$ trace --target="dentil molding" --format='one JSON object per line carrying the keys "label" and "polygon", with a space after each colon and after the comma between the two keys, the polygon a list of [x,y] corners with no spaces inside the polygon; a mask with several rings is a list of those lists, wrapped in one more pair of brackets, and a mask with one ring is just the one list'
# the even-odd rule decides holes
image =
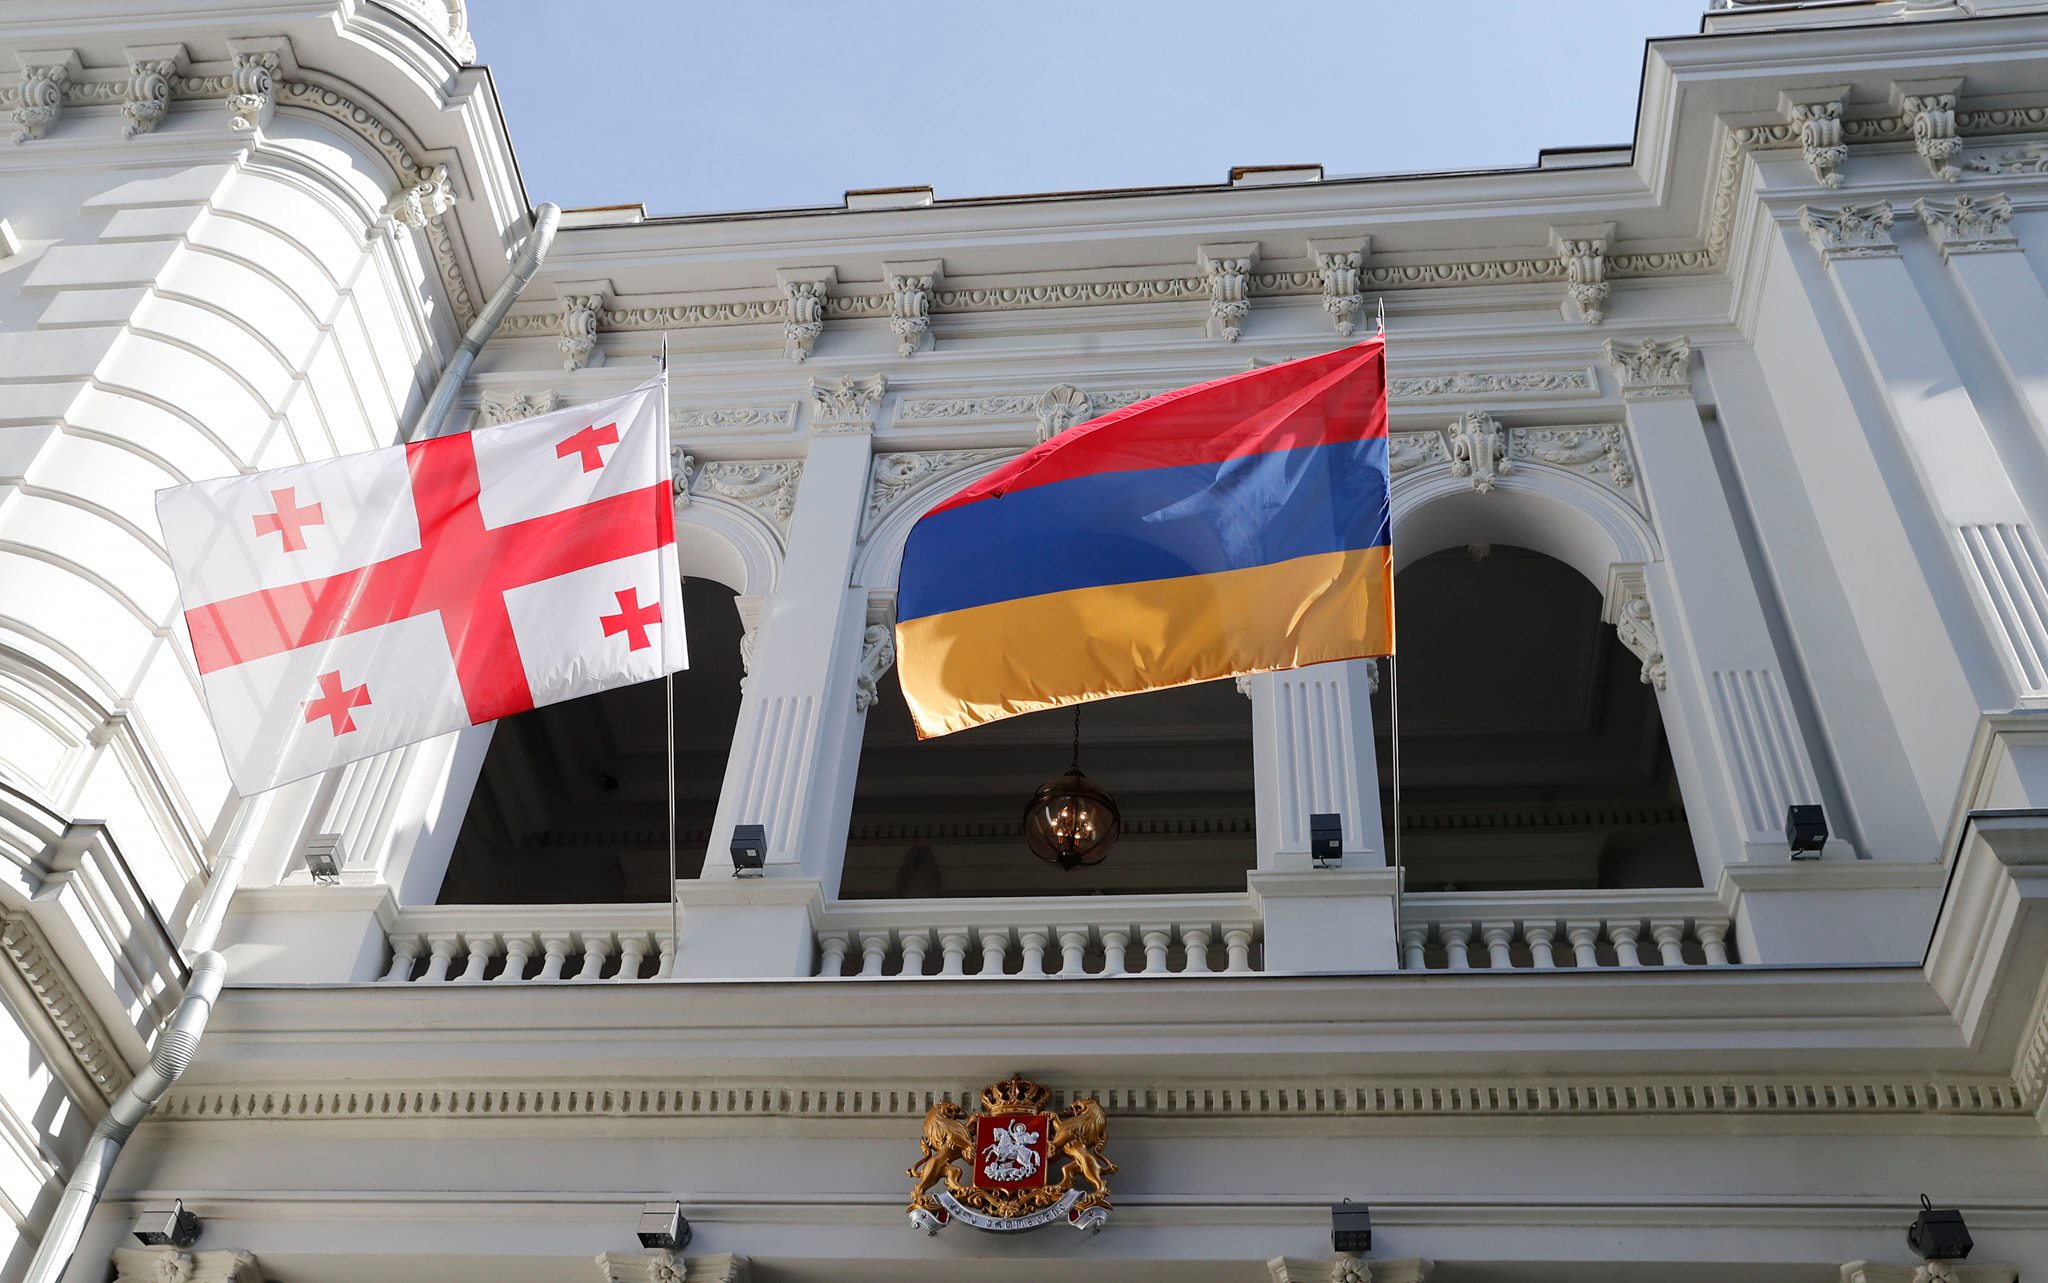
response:
{"label": "dentil molding", "polygon": [[110,1101],[131,1079],[128,1068],[85,998],[77,992],[69,970],[58,961],[41,929],[27,915],[10,913],[0,917],[0,953],[34,997],[37,1005],[89,1082],[104,1100]]}

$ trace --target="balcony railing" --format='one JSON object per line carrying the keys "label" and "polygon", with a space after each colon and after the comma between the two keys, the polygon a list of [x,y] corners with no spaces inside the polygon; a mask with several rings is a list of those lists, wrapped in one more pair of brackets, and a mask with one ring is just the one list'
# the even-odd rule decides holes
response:
{"label": "balcony railing", "polygon": [[1529,970],[1730,965],[1734,961],[1728,912],[1717,897],[1705,890],[1692,892],[1640,891],[1550,891],[1411,894],[1402,901],[1402,965],[1405,970]]}
{"label": "balcony railing", "polygon": [[816,932],[819,976],[955,976],[1010,977],[1241,972],[1261,970],[1262,925],[1248,894],[1215,895],[1009,898],[980,900],[840,902],[828,911]]}
{"label": "balcony railing", "polygon": [[667,976],[673,968],[673,943],[668,906],[659,904],[574,906],[443,906],[403,909],[388,934],[390,961],[383,982],[529,982],[568,979],[629,981]]}

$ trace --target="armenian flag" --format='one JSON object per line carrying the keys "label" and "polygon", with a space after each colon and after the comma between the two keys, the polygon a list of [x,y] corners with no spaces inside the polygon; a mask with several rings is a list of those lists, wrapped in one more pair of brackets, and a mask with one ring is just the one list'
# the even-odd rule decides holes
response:
{"label": "armenian flag", "polygon": [[1387,411],[1383,339],[1377,338],[1338,351],[1254,370],[1155,397],[1066,431],[973,484],[920,519],[909,534],[899,579],[897,649],[901,685],[921,738],[1041,709],[1240,675],[1393,652]]}

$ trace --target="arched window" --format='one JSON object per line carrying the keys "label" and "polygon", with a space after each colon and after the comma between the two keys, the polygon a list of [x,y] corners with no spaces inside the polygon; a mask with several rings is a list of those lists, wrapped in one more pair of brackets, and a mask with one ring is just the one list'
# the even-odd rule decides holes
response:
{"label": "arched window", "polygon": [[[1410,891],[1698,886],[1700,874],[1655,690],[1641,681],[1641,664],[1603,620],[1601,593],[1569,564],[1526,548],[1498,544],[1447,548],[1409,563],[1398,575],[1403,857]],[[1391,768],[1391,685],[1384,679],[1374,704],[1383,782]]]}
{"label": "arched window", "polygon": [[[666,734],[662,708],[663,682],[651,681],[522,713],[498,722],[441,889],[438,903],[614,903],[667,900]],[[711,579],[688,578],[682,590],[690,667],[674,677],[676,761],[678,876],[694,877],[704,856],[739,710],[741,625],[733,590]]]}

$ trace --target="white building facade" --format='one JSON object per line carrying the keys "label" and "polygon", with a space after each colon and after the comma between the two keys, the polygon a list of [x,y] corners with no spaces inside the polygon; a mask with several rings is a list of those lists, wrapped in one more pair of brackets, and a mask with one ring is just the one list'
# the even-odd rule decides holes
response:
{"label": "white building facade", "polygon": [[[1217,186],[950,200],[921,188],[852,192],[836,207],[661,219],[634,207],[572,211],[466,385],[455,428],[616,395],[670,349],[676,510],[694,667],[679,679],[671,776],[657,685],[536,711],[239,803],[211,738],[151,500],[159,487],[386,445],[406,434],[535,219],[460,0],[16,0],[0,9],[0,503],[0,1210],[0,1280],[22,1277],[83,1142],[186,989],[186,928],[232,837],[252,853],[221,935],[231,978],[192,1064],[128,1145],[66,1276],[74,1280],[1023,1280],[1903,1280],[1938,1278],[1905,1247],[1920,1195],[1963,1211],[1978,1247],[1954,1278],[1991,1281],[2048,1263],[2048,324],[2048,3],[1946,0],[1717,5],[1697,33],[1651,43],[1632,146],[1547,153],[1529,169],[1363,179],[1248,165]],[[1402,666],[1334,664],[1041,715],[918,745],[891,673],[896,564],[917,516],[1020,451],[1113,406],[1366,336],[1385,304]],[[904,1215],[925,1112],[1016,1073],[1105,1109],[1115,1209],[1100,1234],[921,1232]],[[1124,803],[1125,836],[1103,865],[1067,873],[1032,860],[1017,833],[1024,799],[1074,755]],[[136,1213],[180,1198],[205,1224],[189,1249],[136,1245]],[[674,1253],[635,1243],[641,1204],[680,1201],[696,1236]],[[1376,1243],[1363,1259],[1332,1253],[1329,1204],[1368,1204]],[[1784,833],[1789,806],[1820,806],[1829,841],[1796,860]],[[763,877],[731,877],[730,835],[766,828]],[[1342,816],[1342,863],[1310,860],[1308,817]],[[672,918],[664,810],[672,778],[682,842]]]}

